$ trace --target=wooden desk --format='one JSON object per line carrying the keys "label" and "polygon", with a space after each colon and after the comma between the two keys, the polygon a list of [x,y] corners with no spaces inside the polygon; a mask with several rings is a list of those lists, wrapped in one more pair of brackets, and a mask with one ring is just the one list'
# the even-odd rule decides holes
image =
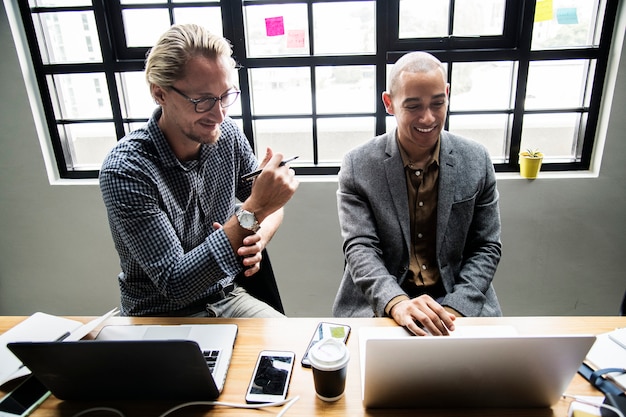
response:
{"label": "wooden desk", "polygon": [[[219,400],[244,404],[245,390],[250,379],[258,352],[263,349],[291,350],[296,353],[297,359],[289,391],[289,398],[299,394],[300,398],[286,413],[286,417],[338,416],[460,416],[551,416],[566,417],[570,400],[562,400],[551,409],[479,410],[365,410],[361,401],[358,338],[359,328],[365,326],[396,326],[391,319],[362,319],[306,318],[271,319],[147,318],[129,318],[113,317],[104,324],[143,324],[212,323],[236,323],[239,327],[234,353],[224,390]],[[315,396],[311,371],[300,366],[299,362],[317,323],[321,320],[344,323],[352,326],[352,333],[348,341],[351,357],[348,371],[346,393],[344,397],[335,403],[325,403]],[[509,317],[505,318],[464,318],[456,320],[457,326],[494,324],[515,326],[520,334],[545,334],[554,333],[597,334],[613,330],[618,327],[626,327],[626,317]],[[128,417],[143,417],[160,415],[178,403],[145,402],[75,403],[65,402],[51,397],[31,415],[35,417],[71,416],[80,411],[93,406],[112,406],[118,408]],[[249,410],[205,406],[185,408],[174,413],[171,417],[188,416],[275,416],[281,409]],[[602,395],[577,374],[566,392],[576,395]],[[22,321],[26,317],[0,317],[0,334]],[[85,323],[92,317],[73,317]],[[10,383],[0,387],[5,392],[12,388]],[[110,416],[114,414],[94,413],[87,416]],[[94,337],[98,329],[89,336]]]}

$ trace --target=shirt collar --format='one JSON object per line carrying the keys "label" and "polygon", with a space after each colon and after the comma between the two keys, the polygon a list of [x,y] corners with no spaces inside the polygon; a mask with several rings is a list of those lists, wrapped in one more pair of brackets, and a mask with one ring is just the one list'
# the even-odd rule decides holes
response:
{"label": "shirt collar", "polygon": [[[440,153],[441,135],[440,135],[439,139],[431,156],[430,160],[427,164],[427,168],[430,168],[432,166],[439,166]],[[398,139],[396,134],[396,139],[397,143],[403,163],[403,167],[412,169],[410,160],[406,152],[403,148]]]}

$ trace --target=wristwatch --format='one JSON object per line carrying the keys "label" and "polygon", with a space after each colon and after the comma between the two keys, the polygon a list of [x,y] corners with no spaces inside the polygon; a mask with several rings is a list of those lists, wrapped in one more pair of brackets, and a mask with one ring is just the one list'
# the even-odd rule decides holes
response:
{"label": "wristwatch", "polygon": [[240,208],[236,213],[236,216],[239,222],[239,225],[243,228],[251,231],[256,232],[260,229],[260,225],[256,218],[255,214],[249,211]]}

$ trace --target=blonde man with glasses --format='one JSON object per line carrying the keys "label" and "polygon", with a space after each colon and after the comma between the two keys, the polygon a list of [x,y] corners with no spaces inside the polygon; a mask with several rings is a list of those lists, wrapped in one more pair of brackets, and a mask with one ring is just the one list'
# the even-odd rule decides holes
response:
{"label": "blonde man with glasses", "polygon": [[[283,156],[268,149],[263,161],[259,164],[244,134],[227,115],[227,108],[237,100],[239,93],[235,85],[236,67],[229,42],[197,25],[173,25],[162,35],[147,57],[145,72],[151,95],[158,106],[146,125],[126,135],[107,156],[100,171],[100,184],[114,242],[120,258],[122,272],[118,276],[121,295],[121,310],[123,315],[250,317],[281,317],[281,313],[250,295],[233,281],[242,271],[246,279],[254,279],[262,257],[262,252],[282,222],[283,208],[298,186],[293,170],[281,163]],[[262,173],[251,182],[241,176],[262,167]]]}

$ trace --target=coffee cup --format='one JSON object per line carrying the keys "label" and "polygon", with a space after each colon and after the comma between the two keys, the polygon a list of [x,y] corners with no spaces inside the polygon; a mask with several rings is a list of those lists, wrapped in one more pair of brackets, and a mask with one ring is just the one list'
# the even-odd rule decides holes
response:
{"label": "coffee cup", "polygon": [[316,394],[321,399],[325,401],[331,402],[339,400],[344,394],[348,364],[350,356],[346,345],[340,340],[329,337],[321,340],[312,347],[309,352],[309,359],[311,364]]}

